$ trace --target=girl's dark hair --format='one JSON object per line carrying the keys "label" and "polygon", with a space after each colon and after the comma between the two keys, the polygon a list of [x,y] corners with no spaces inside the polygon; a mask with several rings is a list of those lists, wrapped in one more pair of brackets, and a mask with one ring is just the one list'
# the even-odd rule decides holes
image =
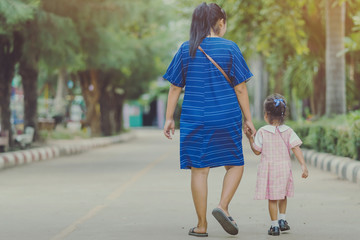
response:
{"label": "girl's dark hair", "polygon": [[218,21],[222,19],[226,22],[226,15],[225,11],[216,4],[215,3],[207,4],[204,2],[195,8],[194,12],[193,12],[191,25],[190,32],[190,38],[189,42],[190,48],[190,56],[195,58],[196,51],[198,47],[205,37],[206,38],[211,32],[211,28],[217,35],[220,30],[217,25]]}
{"label": "girl's dark hair", "polygon": [[283,124],[285,120],[286,114],[286,101],[284,97],[282,95],[278,94],[275,94],[268,96],[264,102],[264,110],[267,115],[269,123],[272,124],[276,121],[279,125]]}

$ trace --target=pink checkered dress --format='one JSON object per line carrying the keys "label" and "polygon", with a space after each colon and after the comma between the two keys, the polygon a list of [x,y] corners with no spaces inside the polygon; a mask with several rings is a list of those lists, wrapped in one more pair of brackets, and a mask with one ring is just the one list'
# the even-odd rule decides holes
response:
{"label": "pink checkered dress", "polygon": [[292,148],[302,144],[301,140],[291,128],[285,125],[278,126],[278,131],[275,126],[267,125],[259,129],[255,137],[255,142],[254,147],[256,150],[261,152],[261,163],[258,165],[257,180],[255,199],[260,200],[266,199],[273,200],[278,200],[283,199],[286,197],[293,197],[294,193],[293,177],[291,170],[291,164],[288,147]]}

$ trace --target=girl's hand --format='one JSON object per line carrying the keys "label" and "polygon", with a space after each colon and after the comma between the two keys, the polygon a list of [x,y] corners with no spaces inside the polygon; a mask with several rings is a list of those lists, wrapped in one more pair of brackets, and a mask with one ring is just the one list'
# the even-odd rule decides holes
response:
{"label": "girl's hand", "polygon": [[[172,119],[168,120],[166,120],[164,127],[164,133],[165,137],[166,137],[171,140],[172,139],[171,134],[173,135],[174,135],[175,131],[175,121]],[[171,133],[170,132],[171,130]]]}
{"label": "girl's hand", "polygon": [[252,138],[252,133],[250,129],[244,129],[244,132],[246,136],[249,140]]}
{"label": "girl's hand", "polygon": [[302,178],[307,178],[308,176],[308,170],[306,166],[307,165],[303,165],[301,166],[302,168]]}
{"label": "girl's hand", "polygon": [[248,132],[252,138],[253,137],[254,137],[256,133],[256,130],[252,122],[253,121],[245,120],[244,123],[244,131],[248,137]]}

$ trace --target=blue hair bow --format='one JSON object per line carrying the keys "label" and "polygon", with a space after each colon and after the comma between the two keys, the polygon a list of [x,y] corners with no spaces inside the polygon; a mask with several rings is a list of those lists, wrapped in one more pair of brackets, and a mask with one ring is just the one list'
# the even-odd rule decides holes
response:
{"label": "blue hair bow", "polygon": [[275,107],[278,107],[280,105],[281,101],[285,106],[286,108],[286,105],[283,99],[274,99],[275,105]]}

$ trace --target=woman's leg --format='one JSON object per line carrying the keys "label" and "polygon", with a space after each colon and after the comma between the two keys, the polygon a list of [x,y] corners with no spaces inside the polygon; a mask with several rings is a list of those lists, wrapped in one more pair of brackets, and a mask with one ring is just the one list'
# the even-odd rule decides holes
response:
{"label": "woman's leg", "polygon": [[206,210],[207,212],[207,198],[208,190],[207,181],[210,168],[191,168],[191,187],[193,199],[196,211],[198,218],[198,222],[197,229],[195,229],[195,232],[201,233],[205,233],[207,229]]}
{"label": "woman's leg", "polygon": [[272,221],[277,221],[278,219],[278,200],[269,200],[269,211],[270,217]]}
{"label": "woman's leg", "polygon": [[225,166],[226,171],[227,171],[224,177],[223,183],[223,187],[220,202],[218,206],[221,209],[229,216],[228,207],[238,187],[242,177],[244,169],[244,166]]}

